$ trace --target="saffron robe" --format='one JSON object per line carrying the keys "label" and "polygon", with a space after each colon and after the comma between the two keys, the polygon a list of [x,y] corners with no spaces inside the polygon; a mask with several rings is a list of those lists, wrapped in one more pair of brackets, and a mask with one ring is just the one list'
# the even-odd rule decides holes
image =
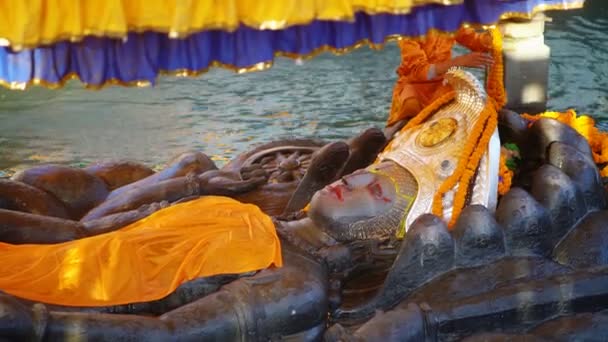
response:
{"label": "saffron robe", "polygon": [[195,200],[175,205],[158,211],[152,215],[116,231],[100,235],[53,245],[13,245],[0,242],[0,290],[25,299],[47,303],[71,306],[105,306],[157,300],[169,295],[182,283],[196,278],[220,274],[235,274],[282,265],[280,244],[272,220],[255,205],[242,203],[226,197],[206,196]]}

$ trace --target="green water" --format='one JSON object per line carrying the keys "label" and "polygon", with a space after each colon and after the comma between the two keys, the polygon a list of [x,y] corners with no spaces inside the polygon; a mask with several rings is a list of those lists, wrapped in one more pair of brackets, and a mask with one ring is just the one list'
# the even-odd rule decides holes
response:
{"label": "green water", "polygon": [[[221,164],[252,145],[291,136],[323,138],[329,140],[347,138],[369,126],[382,127],[387,114],[399,56],[397,45],[390,44],[384,50],[374,51],[364,48],[344,56],[323,55],[299,65],[288,59],[278,59],[270,71],[240,75],[217,68],[199,78],[162,78],[157,87],[144,89],[113,87],[98,91],[88,91],[75,82],[61,90],[31,89],[26,92],[0,90],[0,177],[39,163],[55,163],[80,166],[96,161],[115,159],[132,159],[157,167],[183,151],[197,149],[206,152]],[[552,63],[550,69],[549,107],[555,111],[572,107],[583,113],[589,113],[601,121],[602,128],[608,127],[608,3],[603,0],[588,0],[584,10],[549,13],[554,20],[547,25],[546,42],[552,49]]]}

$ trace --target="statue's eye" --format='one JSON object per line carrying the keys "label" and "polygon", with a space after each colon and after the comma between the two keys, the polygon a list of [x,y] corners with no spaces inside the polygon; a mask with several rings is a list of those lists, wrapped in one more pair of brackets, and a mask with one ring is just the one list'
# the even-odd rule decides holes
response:
{"label": "statue's eye", "polygon": [[389,198],[384,196],[384,192],[382,187],[380,183],[376,182],[373,182],[367,186],[367,188],[370,193],[374,198],[382,201],[388,203],[392,202],[393,201]]}
{"label": "statue's eye", "polygon": [[368,185],[368,189],[369,191],[372,195],[373,196],[378,199],[382,199],[383,197],[383,191],[381,185],[378,183],[375,182]]}

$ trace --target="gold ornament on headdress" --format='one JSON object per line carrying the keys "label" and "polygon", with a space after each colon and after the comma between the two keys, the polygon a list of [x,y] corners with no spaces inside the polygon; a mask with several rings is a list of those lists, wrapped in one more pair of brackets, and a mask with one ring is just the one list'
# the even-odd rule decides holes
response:
{"label": "gold ornament on headdress", "polygon": [[[498,117],[497,112],[506,102],[503,79],[502,46],[501,34],[496,28],[492,28],[493,48],[491,52],[494,58],[494,63],[489,71],[487,89],[488,98],[483,97],[484,90],[477,86],[478,82],[472,81],[472,76],[459,69],[451,69],[445,76],[457,91],[448,93],[440,97],[424,109],[416,116],[409,121],[399,134],[408,134],[415,127],[426,124],[427,120],[455,100],[466,107],[470,111],[479,113],[465,140],[463,140],[464,145],[457,158],[456,164],[451,172],[438,187],[433,196],[431,210],[436,216],[444,218],[444,203],[447,193],[455,191],[448,227],[452,228],[466,203],[467,195],[471,190],[470,185],[475,176],[483,156],[486,152],[491,138],[496,129]],[[458,122],[452,118],[442,117],[429,125],[418,135],[417,144],[424,147],[437,147],[449,140],[458,128]],[[381,156],[390,158],[405,167],[406,161],[399,162],[399,153],[394,153],[402,139],[395,138],[387,147]]]}

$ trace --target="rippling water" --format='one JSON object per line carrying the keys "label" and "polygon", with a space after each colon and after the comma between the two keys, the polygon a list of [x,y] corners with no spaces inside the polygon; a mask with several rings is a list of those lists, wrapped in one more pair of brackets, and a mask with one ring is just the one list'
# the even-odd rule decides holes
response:
{"label": "rippling water", "polygon": [[[399,56],[398,48],[393,43],[380,52],[363,48],[345,56],[323,55],[299,65],[288,59],[279,59],[269,71],[240,75],[217,69],[199,78],[163,78],[157,87],[140,89],[113,87],[98,91],[87,91],[76,82],[57,92],[35,87],[25,92],[0,90],[0,176],[39,163],[56,163],[79,166],[98,160],[131,159],[159,167],[177,154],[190,149],[203,150],[221,164],[252,145],[291,136],[324,138],[328,140],[346,138],[371,125],[382,127],[387,114]],[[554,20],[547,25],[546,40],[553,54],[550,70],[550,108],[556,110],[572,107],[583,113],[588,113],[599,119],[604,128],[608,127],[608,3],[604,0],[588,0],[584,10],[550,13]]]}

